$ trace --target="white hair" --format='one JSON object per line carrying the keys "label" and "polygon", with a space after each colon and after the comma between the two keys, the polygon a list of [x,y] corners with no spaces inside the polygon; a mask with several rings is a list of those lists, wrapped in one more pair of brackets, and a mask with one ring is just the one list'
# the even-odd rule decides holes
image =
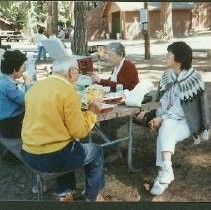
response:
{"label": "white hair", "polygon": [[58,73],[62,73],[66,72],[72,68],[77,67],[78,67],[78,63],[75,57],[66,55],[64,56],[63,56],[59,58],[54,60],[53,63],[53,72]]}

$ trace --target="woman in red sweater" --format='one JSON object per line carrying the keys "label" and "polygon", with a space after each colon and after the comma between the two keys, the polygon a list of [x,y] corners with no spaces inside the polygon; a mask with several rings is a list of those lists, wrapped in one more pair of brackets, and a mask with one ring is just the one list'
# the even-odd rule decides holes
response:
{"label": "woman in red sweater", "polygon": [[92,81],[102,85],[105,86],[109,86],[111,87],[111,91],[116,91],[116,84],[122,84],[124,89],[132,90],[138,83],[139,82],[138,73],[138,72],[134,64],[130,61],[126,59],[125,58],[125,47],[119,42],[111,42],[107,47],[107,53],[108,61],[114,68],[111,75],[108,79],[102,79],[96,74],[89,75],[92,77]]}
{"label": "woman in red sweater", "polygon": [[[139,83],[138,72],[134,64],[130,61],[126,59],[125,58],[125,49],[123,45],[119,42],[113,42],[108,45],[107,46],[107,54],[108,62],[112,65],[114,66],[114,70],[112,71],[111,76],[107,79],[102,79],[96,74],[95,73],[91,75],[92,81],[104,86],[109,86],[111,87],[111,91],[116,91],[116,85],[118,84],[122,84],[124,89],[132,90],[135,86]],[[128,122],[128,118],[126,117],[124,118],[108,120],[110,121],[104,121],[100,123],[100,127],[106,136],[112,140],[116,139],[118,136],[117,131],[120,127]],[[112,149],[116,150],[116,148],[119,155],[121,152],[118,147],[119,146],[113,146]]]}

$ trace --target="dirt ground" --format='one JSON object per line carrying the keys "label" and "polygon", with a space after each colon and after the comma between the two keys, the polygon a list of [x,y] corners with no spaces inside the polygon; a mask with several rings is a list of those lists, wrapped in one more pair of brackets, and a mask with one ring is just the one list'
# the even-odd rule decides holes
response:
{"label": "dirt ground", "polygon": [[[105,163],[105,171],[106,185],[103,193],[114,200],[129,201],[139,201],[143,202],[156,201],[166,201],[170,202],[181,201],[211,201],[211,140],[202,143],[198,145],[194,145],[191,138],[177,145],[175,154],[173,160],[173,164],[175,175],[175,179],[162,196],[151,196],[149,192],[153,183],[153,180],[156,175],[155,159],[156,143],[156,133],[150,133],[147,129],[134,123],[134,129],[133,133],[134,141],[134,166],[140,168],[140,172],[134,173],[130,173],[127,168],[127,152],[124,145],[120,145],[123,157],[116,160],[111,163]],[[0,200],[36,200],[35,194],[31,193],[31,189],[34,183],[34,176],[23,164],[15,160],[9,162],[10,164],[0,159]],[[139,70],[139,75],[141,79],[149,79],[156,85],[164,69],[161,56],[155,56],[149,61],[132,59]],[[194,60],[193,64],[202,74],[207,86],[209,103],[211,109],[211,61],[201,60]],[[83,190],[84,184],[84,176],[83,169],[76,170],[77,184],[78,189]],[[52,200],[51,195],[55,188],[55,180],[50,180],[46,183],[48,187],[48,193],[44,195],[46,200]],[[126,132],[126,125],[119,129],[118,133],[120,137]],[[41,75],[46,75],[45,71],[41,70],[45,64],[40,64],[38,70]],[[106,78],[111,72],[105,72],[100,75]],[[94,63],[95,67],[99,70],[99,63]],[[0,151],[3,151],[2,146]]]}

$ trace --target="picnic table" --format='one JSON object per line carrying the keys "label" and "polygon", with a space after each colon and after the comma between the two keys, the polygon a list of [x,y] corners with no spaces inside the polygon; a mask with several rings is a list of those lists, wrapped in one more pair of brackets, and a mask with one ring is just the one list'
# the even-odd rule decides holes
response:
{"label": "picnic table", "polygon": [[[131,107],[124,105],[116,105],[113,110],[107,113],[103,113],[99,115],[98,116],[98,122],[101,122],[106,120],[110,120],[115,118],[128,117],[128,131],[127,133],[128,135],[122,138],[117,139],[113,140],[109,139],[106,135],[100,128],[99,124],[95,124],[94,128],[100,136],[101,136],[105,143],[101,144],[102,147],[105,147],[113,145],[124,141],[128,141],[128,146],[127,148],[128,152],[128,156],[127,161],[128,169],[132,172],[136,172],[140,170],[133,167],[133,159],[132,155],[133,143],[133,116],[141,111],[147,112],[154,109],[158,108],[160,106],[158,102],[153,101],[146,104],[142,104],[142,107]],[[90,133],[89,137],[89,141],[92,142],[92,138]]]}
{"label": "picnic table", "polygon": [[[205,58],[208,60],[211,59],[211,49],[205,49],[199,48],[197,49],[196,48],[192,49],[193,53],[196,53],[194,52],[199,53],[206,53],[206,57],[203,58]],[[198,57],[197,56],[193,54],[193,58],[200,58]],[[203,57],[200,56],[202,59]]]}

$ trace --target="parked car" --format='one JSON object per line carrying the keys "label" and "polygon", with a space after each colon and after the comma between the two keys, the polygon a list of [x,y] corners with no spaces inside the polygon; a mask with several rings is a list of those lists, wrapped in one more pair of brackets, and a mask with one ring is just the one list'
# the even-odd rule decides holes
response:
{"label": "parked car", "polygon": [[0,31],[0,38],[2,39],[6,39],[7,42],[11,42],[13,40],[17,42],[19,42],[19,40],[23,39],[22,35],[20,31]]}

